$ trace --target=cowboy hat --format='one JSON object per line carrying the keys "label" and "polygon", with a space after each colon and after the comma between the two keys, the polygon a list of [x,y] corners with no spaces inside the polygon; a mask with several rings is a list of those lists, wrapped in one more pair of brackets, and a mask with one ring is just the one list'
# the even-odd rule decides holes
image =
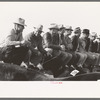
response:
{"label": "cowboy hat", "polygon": [[37,30],[41,30],[41,32],[43,32],[42,29],[43,29],[43,25],[39,24],[41,25],[36,26],[38,27],[32,27]]}
{"label": "cowboy hat", "polygon": [[59,29],[58,25],[54,23],[52,23],[51,25],[50,23],[49,29]]}
{"label": "cowboy hat", "polygon": [[66,31],[67,30],[69,30],[73,31],[72,26],[65,26]]}
{"label": "cowboy hat", "polygon": [[82,33],[90,34],[88,33],[90,33],[89,29],[83,29]]}
{"label": "cowboy hat", "polygon": [[80,32],[81,31],[80,27],[76,27],[74,31],[74,33]]}
{"label": "cowboy hat", "polygon": [[97,33],[96,32],[92,32],[91,35],[92,36],[97,37]]}
{"label": "cowboy hat", "polygon": [[14,24],[18,24],[24,26],[28,26],[26,25],[25,24],[25,20],[21,18],[18,18],[16,22],[14,22]]}
{"label": "cowboy hat", "polygon": [[57,26],[59,27],[57,28],[61,29],[65,29],[64,25],[61,24]]}

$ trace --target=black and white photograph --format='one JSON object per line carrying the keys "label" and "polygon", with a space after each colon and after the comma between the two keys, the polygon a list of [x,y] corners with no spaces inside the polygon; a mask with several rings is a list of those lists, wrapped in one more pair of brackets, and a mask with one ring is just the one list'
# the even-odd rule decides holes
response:
{"label": "black and white photograph", "polygon": [[0,81],[95,81],[100,80],[100,11],[99,13],[100,6],[100,2],[0,2]]}

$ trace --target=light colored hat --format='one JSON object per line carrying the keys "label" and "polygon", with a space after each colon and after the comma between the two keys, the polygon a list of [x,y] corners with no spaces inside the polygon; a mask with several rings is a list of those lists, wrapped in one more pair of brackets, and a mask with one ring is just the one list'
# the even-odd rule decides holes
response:
{"label": "light colored hat", "polygon": [[43,30],[43,25],[39,24],[41,25],[36,26],[38,27],[32,27],[37,30],[41,30],[43,33],[42,28]]}
{"label": "light colored hat", "polygon": [[67,30],[69,30],[73,31],[72,26],[65,26],[66,31]]}
{"label": "light colored hat", "polygon": [[92,32],[91,35],[92,36],[93,36],[97,37],[97,33],[96,32]]}
{"label": "light colored hat", "polygon": [[52,23],[51,25],[50,23],[49,29],[59,29],[58,25],[54,23]]}
{"label": "light colored hat", "polygon": [[57,28],[61,29],[65,29],[65,26],[62,24],[61,24],[57,26],[59,27]]}
{"label": "light colored hat", "polygon": [[14,22],[14,24],[18,24],[24,26],[28,26],[26,25],[25,24],[25,20],[21,18],[18,18],[16,22]]}

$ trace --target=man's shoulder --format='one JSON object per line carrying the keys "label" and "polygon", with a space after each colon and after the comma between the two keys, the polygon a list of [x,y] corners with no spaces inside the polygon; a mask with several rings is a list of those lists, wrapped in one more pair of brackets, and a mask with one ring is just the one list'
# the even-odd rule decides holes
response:
{"label": "man's shoulder", "polygon": [[46,36],[50,36],[51,35],[50,32],[45,32],[47,33],[44,33],[43,37]]}
{"label": "man's shoulder", "polygon": [[10,29],[10,33],[9,31],[8,35],[14,35],[16,33],[15,29]]}

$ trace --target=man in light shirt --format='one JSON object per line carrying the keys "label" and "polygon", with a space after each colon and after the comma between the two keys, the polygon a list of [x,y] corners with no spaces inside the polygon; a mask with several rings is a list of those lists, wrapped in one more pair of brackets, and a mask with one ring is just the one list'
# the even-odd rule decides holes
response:
{"label": "man in light shirt", "polygon": [[15,22],[14,23],[14,27],[10,32],[6,38],[3,44],[1,44],[2,48],[1,46],[2,58],[2,60],[6,63],[11,63],[15,64],[20,65],[26,56],[28,52],[28,48],[29,42],[24,41],[23,38],[22,33],[26,25],[25,24],[25,20],[21,18],[17,18],[19,19]]}

